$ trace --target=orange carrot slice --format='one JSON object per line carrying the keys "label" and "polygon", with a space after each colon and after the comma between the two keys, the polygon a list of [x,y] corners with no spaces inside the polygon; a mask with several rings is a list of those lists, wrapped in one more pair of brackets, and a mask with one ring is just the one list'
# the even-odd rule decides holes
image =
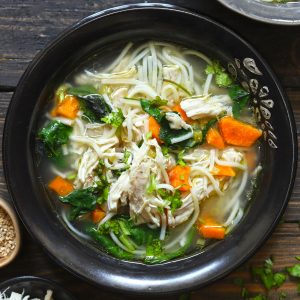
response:
{"label": "orange carrot slice", "polygon": [[262,131],[250,125],[234,119],[231,117],[223,117],[218,123],[219,128],[223,138],[224,138],[225,142],[232,145],[245,147],[249,147],[254,144],[255,141],[262,135]]}
{"label": "orange carrot slice", "polygon": [[172,107],[172,111],[175,111],[179,113],[182,119],[186,122],[188,122],[192,120],[187,116],[185,111],[183,110],[179,104],[178,104]]}
{"label": "orange carrot slice", "polygon": [[162,143],[162,142],[159,137],[160,131],[160,126],[158,122],[153,118],[155,117],[150,116],[149,119],[149,131],[151,131],[152,135],[153,138],[157,138],[156,139],[158,143]]}
{"label": "orange carrot slice", "polygon": [[218,149],[223,149],[225,148],[225,144],[223,139],[221,135],[220,134],[217,129],[211,128],[210,128],[206,136],[206,140],[208,144]]}
{"label": "orange carrot slice", "polygon": [[236,174],[233,168],[229,166],[224,166],[218,165],[216,164],[211,172],[211,174],[219,176],[228,176],[232,177],[236,175]]}
{"label": "orange carrot slice", "polygon": [[204,238],[215,239],[224,239],[225,235],[225,228],[219,225],[212,225],[200,224],[198,227],[198,229],[200,233]]}
{"label": "orange carrot slice", "polygon": [[56,176],[48,185],[48,187],[54,191],[60,196],[65,196],[72,192],[73,191],[73,187],[72,183],[65,179],[59,176]]}
{"label": "orange carrot slice", "polygon": [[168,172],[170,183],[174,188],[178,188],[180,191],[185,192],[190,190],[191,186],[190,186],[188,181],[190,173],[190,167],[188,166],[180,166],[178,165],[174,167]]}
{"label": "orange carrot slice", "polygon": [[94,223],[98,223],[104,218],[106,214],[105,213],[102,209],[98,208],[97,208],[93,210],[92,213],[92,219]]}
{"label": "orange carrot slice", "polygon": [[75,119],[79,110],[79,102],[76,97],[68,95],[67,95],[64,100],[60,103],[58,105],[51,113],[53,115],[65,117],[71,119]]}

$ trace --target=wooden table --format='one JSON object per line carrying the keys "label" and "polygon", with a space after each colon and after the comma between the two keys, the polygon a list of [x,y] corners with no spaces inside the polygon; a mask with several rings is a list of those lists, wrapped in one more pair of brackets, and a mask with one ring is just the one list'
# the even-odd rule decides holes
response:
{"label": "wooden table", "polygon": [[[7,109],[14,90],[23,72],[36,53],[68,26],[88,15],[108,7],[124,4],[123,0],[92,1],[60,0],[0,0],[0,128],[2,133]],[[247,39],[267,60],[276,72],[284,87],[293,107],[299,133],[300,127],[300,75],[300,26],[287,27],[263,24],[240,16],[226,9],[214,0],[175,0],[161,2],[172,3],[196,10],[210,16],[228,26]],[[272,255],[275,260],[275,270],[281,270],[285,267],[296,263],[294,257],[300,254],[300,231],[298,223],[300,219],[300,176],[298,175],[290,202],[282,222],[276,229],[271,237],[255,256],[237,270],[225,278],[209,286],[191,293],[191,299],[218,299],[227,300],[241,299],[241,288],[233,284],[234,278],[244,278],[248,290],[253,294],[265,291],[261,285],[252,279],[248,268],[253,265],[261,265],[265,259]],[[22,250],[17,259],[11,264],[0,271],[0,282],[15,276],[24,275],[37,275],[54,280],[66,287],[80,299],[131,299],[120,295],[112,294],[96,288],[75,277],[54,263],[44,252],[40,245],[33,240],[24,229]],[[287,295],[287,299],[300,299],[297,295],[297,282],[288,280],[279,291],[284,291]],[[0,193],[5,199],[9,199],[1,164],[0,169]],[[279,292],[273,291],[269,294],[269,299],[279,299]],[[174,299],[179,297],[161,297],[156,299]],[[134,3],[138,1],[127,0],[126,3]]]}

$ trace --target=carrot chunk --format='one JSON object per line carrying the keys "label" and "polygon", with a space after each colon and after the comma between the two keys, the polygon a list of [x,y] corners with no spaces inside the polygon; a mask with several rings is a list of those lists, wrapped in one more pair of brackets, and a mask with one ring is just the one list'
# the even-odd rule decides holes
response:
{"label": "carrot chunk", "polygon": [[187,116],[185,111],[183,110],[179,104],[176,105],[172,107],[172,111],[175,111],[179,113],[181,117],[185,122],[189,122],[191,119]]}
{"label": "carrot chunk", "polygon": [[208,144],[218,149],[223,149],[225,148],[225,144],[223,139],[221,135],[220,134],[217,129],[211,128],[210,128],[206,136],[206,140]]}
{"label": "carrot chunk", "polygon": [[152,135],[153,138],[157,138],[156,139],[158,143],[162,143],[162,142],[159,137],[160,131],[160,126],[158,122],[153,118],[155,117],[150,116],[149,119],[149,131],[151,131]]}
{"label": "carrot chunk", "polygon": [[102,209],[98,208],[97,208],[93,210],[92,213],[92,219],[94,223],[98,223],[104,218],[106,214],[105,213]]}
{"label": "carrot chunk", "polygon": [[180,166],[178,165],[174,167],[168,172],[170,183],[174,188],[178,188],[180,191],[185,192],[190,190],[191,186],[190,186],[188,181],[190,173],[190,167],[188,166]]}
{"label": "carrot chunk", "polygon": [[48,185],[48,187],[54,191],[60,196],[65,196],[72,192],[73,191],[73,187],[72,183],[65,179],[59,176],[56,176]]}
{"label": "carrot chunk", "polygon": [[225,235],[225,228],[219,225],[210,225],[200,224],[198,227],[198,229],[200,233],[204,238],[217,239],[224,239]]}
{"label": "carrot chunk", "polygon": [[236,175],[236,174],[233,168],[229,166],[224,166],[218,165],[216,164],[211,172],[211,174],[219,176],[228,176],[232,177]]}
{"label": "carrot chunk", "polygon": [[219,128],[222,136],[224,138],[225,142],[232,145],[245,147],[249,147],[262,135],[262,131],[248,124],[241,122],[230,117],[223,117],[218,123]]}
{"label": "carrot chunk", "polygon": [[79,110],[79,102],[76,97],[68,95],[67,95],[62,102],[58,104],[56,108],[52,111],[52,115],[56,116],[60,116],[65,117],[71,119],[75,119]]}

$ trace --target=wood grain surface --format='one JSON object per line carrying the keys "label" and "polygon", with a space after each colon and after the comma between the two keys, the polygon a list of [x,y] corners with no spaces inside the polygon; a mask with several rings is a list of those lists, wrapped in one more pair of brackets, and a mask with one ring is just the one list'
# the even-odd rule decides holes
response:
{"label": "wood grain surface", "polygon": [[[6,1],[0,0],[0,132],[2,136],[6,112],[13,92],[22,74],[35,55],[68,26],[93,13],[103,9],[127,3],[136,3],[141,1],[107,0],[89,1],[61,0],[10,0]],[[254,21],[238,15],[225,8],[215,0],[174,0],[160,2],[165,3],[170,3],[182,6],[210,16],[231,28],[251,43],[262,55],[266,59],[278,76],[291,102],[296,119],[298,135],[300,134],[300,26],[289,27],[270,25]],[[300,255],[300,231],[298,223],[300,219],[300,174],[298,174],[290,201],[283,220],[263,247],[245,264],[225,278],[209,286],[193,292],[189,295],[191,299],[203,299],[230,300],[241,299],[241,288],[233,284],[234,278],[243,278],[249,291],[253,295],[265,291],[260,283],[254,281],[250,273],[250,267],[262,264],[265,259],[274,256],[275,270],[282,270],[286,267],[296,263],[294,256]],[[94,287],[75,277],[54,263],[46,254],[41,247],[23,228],[23,242],[21,251],[17,259],[10,265],[0,270],[0,282],[19,275],[36,275],[51,279],[61,284],[72,292],[79,300],[102,299],[140,299],[141,297],[130,297],[122,295],[117,295]],[[286,299],[300,299],[297,290],[298,281],[288,280],[278,291],[272,290],[268,295],[268,299],[279,299],[280,290],[287,294]],[[0,196],[9,200],[9,196],[6,188],[1,159],[0,164]],[[180,295],[169,297],[158,297],[154,299],[181,299]]]}

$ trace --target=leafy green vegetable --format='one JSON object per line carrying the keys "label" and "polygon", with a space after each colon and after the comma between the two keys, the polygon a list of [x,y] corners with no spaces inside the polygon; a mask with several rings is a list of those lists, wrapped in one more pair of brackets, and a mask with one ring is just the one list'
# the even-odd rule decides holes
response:
{"label": "leafy green vegetable", "polygon": [[135,257],[132,253],[125,251],[117,246],[108,235],[102,235],[95,227],[88,232],[94,240],[98,242],[107,252],[120,259],[131,260]]}
{"label": "leafy green vegetable", "polygon": [[63,197],[59,197],[59,198],[63,203],[70,204],[71,206],[70,220],[74,220],[77,217],[82,214],[84,214],[95,209],[96,205],[97,197],[97,189],[90,187],[92,188],[74,190],[73,192],[68,195]]}
{"label": "leafy green vegetable", "polygon": [[102,121],[113,126],[113,127],[117,128],[122,125],[122,124],[125,119],[125,118],[121,109],[118,108],[117,112],[112,112],[108,115],[102,118],[101,117],[101,122]]}
{"label": "leafy green vegetable", "polygon": [[105,101],[103,96],[99,94],[90,94],[88,95],[82,96],[78,96],[78,98],[80,102],[80,107],[84,114],[84,117],[88,119],[91,122],[103,122],[101,119],[105,117],[110,114],[112,110],[110,106]]}
{"label": "leafy green vegetable", "polygon": [[183,166],[186,166],[186,163],[183,159],[183,157],[185,150],[182,150],[178,153],[177,158],[177,163],[176,161],[177,165]]}
{"label": "leafy green vegetable", "polygon": [[187,234],[186,240],[184,245],[180,248],[177,250],[173,252],[167,253],[162,252],[161,254],[154,257],[146,257],[145,262],[151,264],[159,263],[184,255],[184,253],[188,250],[192,243],[196,233],[194,228],[191,228],[191,229]]}
{"label": "leafy green vegetable", "polygon": [[295,264],[294,266],[290,267],[287,268],[287,272],[288,272],[290,276],[296,277],[300,277],[300,264]]}
{"label": "leafy green vegetable", "polygon": [[124,154],[123,161],[126,165],[127,164],[131,155],[132,155],[131,152],[126,149],[125,148]]}
{"label": "leafy green vegetable", "polygon": [[55,121],[50,121],[46,126],[42,128],[38,134],[38,136],[42,141],[46,149],[46,150],[48,157],[52,158],[56,161],[59,162],[63,156],[63,154],[61,146],[67,144],[69,140],[69,137],[72,131],[72,127],[69,126],[64,124],[59,121],[53,120]]}
{"label": "leafy green vegetable", "polygon": [[164,114],[157,106],[153,101],[149,100],[143,100],[145,99],[141,100],[141,105],[143,110],[153,117],[154,117],[157,122],[160,122]]}
{"label": "leafy green vegetable", "polygon": [[236,84],[229,87],[228,93],[230,97],[233,101],[233,107],[232,109],[234,117],[238,118],[241,112],[248,104],[250,98],[250,94],[239,85]]}
{"label": "leafy green vegetable", "polygon": [[[165,116],[162,116],[159,122],[161,127],[160,130],[159,138],[168,146],[172,146],[172,145],[176,144],[173,148],[179,147],[185,148],[187,144],[188,141],[194,141],[192,131],[191,129],[172,129],[170,126],[168,121]],[[181,136],[182,140],[183,141],[177,142],[177,141]]]}
{"label": "leafy green vegetable", "polygon": [[283,273],[273,273],[272,269],[273,265],[273,263],[271,259],[267,259],[264,263],[263,267],[256,267],[252,269],[253,275],[259,277],[262,282],[264,285],[268,290],[274,287],[278,288],[279,287],[286,281],[286,275]]}
{"label": "leafy green vegetable", "polygon": [[79,97],[86,96],[92,94],[98,94],[98,92],[96,88],[94,86],[90,85],[80,85],[82,86],[74,87],[70,87],[67,89],[67,93],[71,95],[73,95]]}
{"label": "leafy green vegetable", "polygon": [[215,81],[218,86],[222,87],[226,87],[230,86],[233,82],[233,81],[230,76],[221,65],[219,61],[215,60],[211,62],[211,64],[207,66],[205,70],[206,74],[214,74],[215,76]]}
{"label": "leafy green vegetable", "polygon": [[146,255],[147,259],[154,258],[162,254],[163,250],[161,242],[159,239],[154,239],[150,244],[149,242],[146,248]]}
{"label": "leafy green vegetable", "polygon": [[182,204],[181,195],[179,190],[177,190],[173,193],[170,191],[169,191],[162,189],[158,189],[157,191],[162,198],[164,200],[170,203],[170,205],[172,213],[178,208],[180,208]]}
{"label": "leafy green vegetable", "polygon": [[296,256],[295,259],[298,259],[296,260],[300,261],[300,256]]}

